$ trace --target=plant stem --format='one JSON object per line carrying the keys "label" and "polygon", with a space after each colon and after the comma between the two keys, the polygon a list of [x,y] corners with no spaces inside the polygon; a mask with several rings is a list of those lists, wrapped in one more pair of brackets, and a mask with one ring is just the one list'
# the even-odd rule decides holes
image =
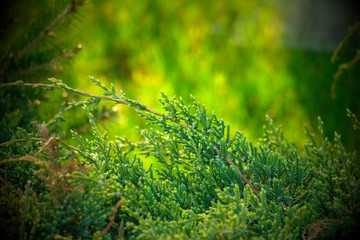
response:
{"label": "plant stem", "polygon": [[125,198],[123,198],[119,200],[115,206],[113,212],[112,216],[111,216],[109,224],[104,228],[106,229],[103,229],[99,236],[99,237],[103,237],[110,229],[112,225],[115,221],[115,218],[118,211],[121,206],[125,201]]}
{"label": "plant stem", "polygon": [[[233,166],[235,170],[242,180],[247,184],[248,184],[251,189],[255,195],[259,198],[260,198],[260,194],[247,177],[243,174],[241,172],[238,167],[234,164],[229,156],[227,154],[226,161],[229,165]],[[216,151],[217,153],[221,153],[220,152],[217,148]]]}
{"label": "plant stem", "polygon": [[34,141],[43,141],[43,139],[39,138],[35,138],[31,137],[33,138],[23,139],[14,139],[6,142],[0,143],[0,147],[9,145],[21,142]]}

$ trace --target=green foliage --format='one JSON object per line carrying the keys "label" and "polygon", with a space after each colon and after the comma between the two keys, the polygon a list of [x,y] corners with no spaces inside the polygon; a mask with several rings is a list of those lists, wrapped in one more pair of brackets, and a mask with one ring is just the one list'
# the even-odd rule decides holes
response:
{"label": "green foliage", "polygon": [[[0,40],[0,83],[10,83],[20,79],[25,82],[31,82],[44,80],[51,74],[58,74],[67,67],[74,57],[82,49],[82,45],[75,41],[74,37],[76,32],[74,29],[81,30],[79,18],[82,17],[84,11],[87,7],[86,1],[82,0],[58,0],[48,1],[21,0],[5,4],[1,9],[1,24],[0,33],[2,37]],[[59,99],[67,97],[65,95],[57,94],[45,94],[41,89],[21,88],[6,88],[0,90],[0,142],[8,141],[16,132],[16,128],[20,127],[30,131],[32,120],[46,121],[55,114],[57,109],[52,108],[40,103],[45,102],[51,102],[56,103]],[[79,121],[76,123],[68,122],[72,128],[78,128]],[[82,127],[86,121],[80,123]]]}
{"label": "green foliage", "polygon": [[[0,199],[1,215],[11,217],[1,219],[1,226],[7,226],[6,233],[8,237],[63,239],[73,238],[92,239],[243,239],[319,239],[323,237],[346,239],[356,233],[359,213],[360,162],[357,152],[347,152],[341,144],[340,136],[335,133],[334,144],[324,135],[323,122],[319,119],[320,140],[308,131],[308,142],[304,150],[300,150],[286,139],[280,128],[275,128],[270,117],[261,143],[248,142],[241,131],[231,135],[230,127],[191,96],[190,105],[180,98],[169,98],[164,92],[159,100],[163,107],[161,113],[127,97],[123,92],[118,93],[113,85],[109,88],[91,76],[92,81],[104,91],[104,96],[95,95],[71,88],[60,80],[53,78],[50,85],[13,83],[13,86],[23,87],[30,86],[51,89],[59,89],[68,93],[88,97],[87,101],[72,103],[69,110],[82,105],[93,131],[91,139],[72,130],[76,144],[71,145],[49,130],[48,125],[62,125],[60,118],[66,113],[67,107],[46,124],[32,124],[32,131],[18,130],[17,137],[1,144],[1,192],[5,193]],[[93,114],[101,101],[108,101],[133,107],[150,126],[139,130],[142,140],[135,144],[124,137],[108,140],[107,135],[99,130]],[[144,161],[146,157],[154,163],[146,168]]]}
{"label": "green foliage", "polygon": [[[313,98],[304,93],[302,82],[313,81],[312,93],[319,96],[318,89],[329,90],[321,85],[333,72],[316,64],[315,70],[306,65],[304,59],[329,59],[329,53],[308,53],[293,51],[291,57],[279,48],[281,23],[274,13],[275,6],[266,0],[258,4],[230,0],[225,7],[215,1],[205,9],[200,2],[186,1],[174,4],[153,1],[106,3],[85,24],[91,36],[84,34],[88,42],[98,42],[96,51],[104,51],[112,61],[91,64],[102,74],[131,81],[130,95],[135,93],[144,98],[142,103],[116,91],[116,82],[109,87],[93,77],[89,77],[104,95],[89,94],[86,81],[80,91],[72,87],[75,83],[51,78],[52,85],[40,82],[42,77],[61,72],[63,65],[81,49],[81,45],[74,44],[71,39],[77,17],[81,16],[84,1],[57,0],[53,1],[22,1],[5,8],[1,15],[1,32],[0,81],[5,83],[0,85],[0,160],[0,228],[5,239],[282,239],[348,239],[358,232],[360,209],[360,160],[357,152],[346,151],[337,132],[334,141],[327,140],[329,135],[319,118],[319,139],[307,130],[308,140],[303,150],[287,140],[280,127],[276,128],[269,116],[262,141],[258,143],[248,140],[242,132],[234,131],[234,125],[246,122],[257,134],[260,122],[254,120],[265,112],[286,116],[298,105],[309,103],[322,116],[321,106],[330,104],[326,100],[315,106]],[[110,116],[110,106],[122,104],[136,109],[142,120],[132,121],[150,125],[139,129],[138,140],[132,141],[132,134],[117,136],[119,123],[107,135],[99,121]],[[158,89],[158,85],[164,85],[167,92],[175,92],[184,98],[170,98],[162,92],[159,101],[162,111],[155,111],[144,104],[156,106],[151,89]],[[189,88],[208,103],[216,101],[215,110],[223,109],[222,116],[228,120],[230,115],[232,128],[188,93]],[[351,61],[339,66],[338,77],[359,61],[356,54]],[[355,25],[334,55],[334,59],[344,53],[339,51],[359,28]],[[288,81],[291,74],[304,76],[303,68],[307,68],[305,81]],[[359,130],[359,119],[348,110],[354,129]],[[111,32],[111,44],[102,34],[98,25],[105,31]],[[350,108],[357,112],[358,103],[349,98]],[[304,142],[296,128],[292,134],[297,136],[294,142]],[[72,74],[81,75],[81,59]],[[274,80],[278,81],[271,90],[262,88]],[[304,117],[297,112],[296,126]],[[342,103],[333,101],[336,109],[343,108]],[[280,64],[284,61],[292,62],[286,69]],[[261,16],[254,18],[251,13],[261,11]],[[338,88],[340,99],[347,92]],[[61,107],[57,105],[60,98],[66,101]],[[278,55],[285,59],[278,62],[273,60]],[[113,8],[120,11],[116,15],[111,12]],[[293,88],[300,88],[296,97]],[[130,133],[134,124],[126,127]],[[289,95],[283,97],[284,88]],[[350,143],[356,144],[356,137]],[[351,91],[356,92],[357,84]]]}

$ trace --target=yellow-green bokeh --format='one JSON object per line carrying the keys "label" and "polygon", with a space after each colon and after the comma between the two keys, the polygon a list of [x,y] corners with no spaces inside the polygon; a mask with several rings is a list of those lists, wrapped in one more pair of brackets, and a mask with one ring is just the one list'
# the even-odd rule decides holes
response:
{"label": "yellow-green bokeh", "polygon": [[[330,64],[330,52],[318,53],[306,50],[290,49],[284,46],[284,17],[278,12],[282,9],[272,1],[235,1],[162,1],[158,1],[93,1],[85,14],[78,38],[83,46],[82,52],[75,58],[73,66],[64,72],[61,77],[72,86],[92,93],[102,93],[97,87],[91,84],[87,76],[91,74],[106,84],[114,83],[117,88],[122,90],[130,97],[136,99],[150,107],[161,110],[158,100],[161,90],[171,97],[175,95],[189,102],[190,94],[194,95],[200,102],[206,105],[209,112],[213,111],[226,122],[230,123],[232,131],[239,130],[252,140],[262,137],[262,128],[267,113],[274,118],[275,123],[282,124],[287,138],[299,144],[304,144],[304,128],[306,124],[313,128],[316,124],[316,113],[331,122],[330,130],[342,131],[345,127],[335,125],[345,122],[345,104],[338,104],[331,99],[329,90],[336,67]],[[132,109],[120,105],[114,117],[99,124],[112,135],[123,135],[136,139],[135,125],[144,125],[144,121],[138,118]],[[326,108],[327,104],[335,105],[344,112],[335,113]],[[332,120],[333,116],[341,115],[340,120]],[[325,102],[319,103],[317,94],[321,95],[320,100]]]}

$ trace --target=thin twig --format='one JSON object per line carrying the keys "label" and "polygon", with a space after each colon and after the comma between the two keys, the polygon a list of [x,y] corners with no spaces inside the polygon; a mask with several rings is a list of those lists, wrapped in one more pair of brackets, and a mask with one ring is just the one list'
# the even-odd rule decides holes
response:
{"label": "thin twig", "polygon": [[59,138],[57,138],[57,142],[58,141],[64,146],[70,150],[76,152],[78,152],[78,149],[75,147],[67,143]]}
{"label": "thin twig", "polygon": [[122,240],[123,239],[124,231],[123,227],[124,229],[124,222],[125,221],[121,220],[119,230],[118,228],[118,232],[119,238],[117,239]]}
{"label": "thin twig", "polygon": [[34,157],[37,157],[53,140],[56,140],[56,137],[54,136],[52,137],[50,137],[43,145],[34,155]]}
{"label": "thin twig", "polygon": [[32,162],[32,163],[45,166],[45,162],[40,160],[37,158],[33,156],[29,155],[26,155],[21,157],[15,158],[10,158],[0,161],[0,165],[12,162]]}
{"label": "thin twig", "polygon": [[37,83],[25,83],[21,81],[15,81],[17,82],[13,82],[0,84],[0,89],[6,87],[16,86],[20,87],[22,86],[36,88],[43,88],[48,90],[55,89],[63,89],[59,86],[47,84]]}
{"label": "thin twig", "polygon": [[[25,139],[13,139],[9,141],[1,143],[0,146],[1,147],[11,145],[16,143],[27,142],[27,141],[40,142],[44,141],[45,140],[41,138],[37,138],[31,137],[33,138]],[[78,159],[76,155],[78,153],[78,149],[75,147],[67,143],[58,137],[57,136],[55,140],[62,144],[62,145],[75,153],[75,158]],[[41,148],[34,156],[35,157],[40,153],[39,151],[41,150],[42,151]]]}
{"label": "thin twig", "polygon": [[43,139],[39,138],[35,138],[31,137],[33,138],[23,139],[14,139],[6,142],[0,143],[0,147],[10,145],[21,142],[33,141],[37,142],[35,141],[43,141]]}
{"label": "thin twig", "polygon": [[141,192],[140,191],[136,186],[131,180],[127,180],[130,182],[137,192]]}
{"label": "thin twig", "polygon": [[[260,194],[247,177],[243,174],[241,172],[237,166],[233,163],[229,155],[227,155],[226,160],[227,163],[232,166],[243,181],[247,184],[248,184],[251,189],[255,195],[259,198],[260,198]],[[217,149],[214,150],[218,153],[216,154],[220,154],[220,151]]]}
{"label": "thin twig", "polygon": [[112,216],[111,216],[109,224],[103,229],[99,236],[99,237],[103,237],[110,229],[115,220],[116,215],[118,211],[121,206],[125,201],[125,198],[123,198],[119,200],[115,206],[113,212]]}
{"label": "thin twig", "polygon": [[79,102],[74,102],[72,103],[64,109],[63,109],[60,111],[52,118],[45,124],[45,127],[47,127],[56,122],[62,115],[63,114],[68,111],[72,109],[73,108],[87,104],[89,104],[89,102],[87,101],[83,101]]}

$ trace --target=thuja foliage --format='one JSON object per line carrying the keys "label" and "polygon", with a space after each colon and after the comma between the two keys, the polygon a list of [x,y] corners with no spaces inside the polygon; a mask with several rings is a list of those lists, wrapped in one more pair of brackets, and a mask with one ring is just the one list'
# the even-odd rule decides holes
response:
{"label": "thuja foliage", "polygon": [[[1,196],[0,200],[2,233],[8,238],[33,239],[330,239],[347,238],[356,234],[360,213],[360,160],[357,152],[347,152],[341,143],[340,136],[336,132],[334,142],[325,138],[323,122],[319,119],[319,138],[307,131],[308,143],[302,151],[284,137],[281,128],[276,128],[270,118],[264,130],[264,137],[260,143],[250,143],[241,132],[232,133],[229,126],[192,97],[192,103],[187,104],[180,98],[170,98],[163,92],[160,100],[163,108],[160,113],[135,100],[127,98],[123,92],[117,92],[113,85],[109,88],[91,76],[92,81],[104,90],[104,96],[93,95],[70,87],[60,80],[51,78],[52,84],[37,84],[18,82],[0,85],[3,87],[32,87],[53,90],[60,89],[68,93],[87,97],[86,101],[67,103],[54,118],[45,123],[33,123],[31,131],[18,129],[14,138],[1,144]],[[138,130],[143,140],[134,143],[125,137],[109,140],[106,134],[99,131],[92,113],[101,101],[108,101],[133,107],[151,127]],[[51,130],[53,125],[61,124],[63,112],[80,106],[85,111],[92,127],[92,138],[87,138],[72,130],[72,135],[76,143],[71,145]],[[359,127],[357,117],[349,112],[354,121],[355,126]],[[144,168],[144,161],[154,161],[150,167]]]}

